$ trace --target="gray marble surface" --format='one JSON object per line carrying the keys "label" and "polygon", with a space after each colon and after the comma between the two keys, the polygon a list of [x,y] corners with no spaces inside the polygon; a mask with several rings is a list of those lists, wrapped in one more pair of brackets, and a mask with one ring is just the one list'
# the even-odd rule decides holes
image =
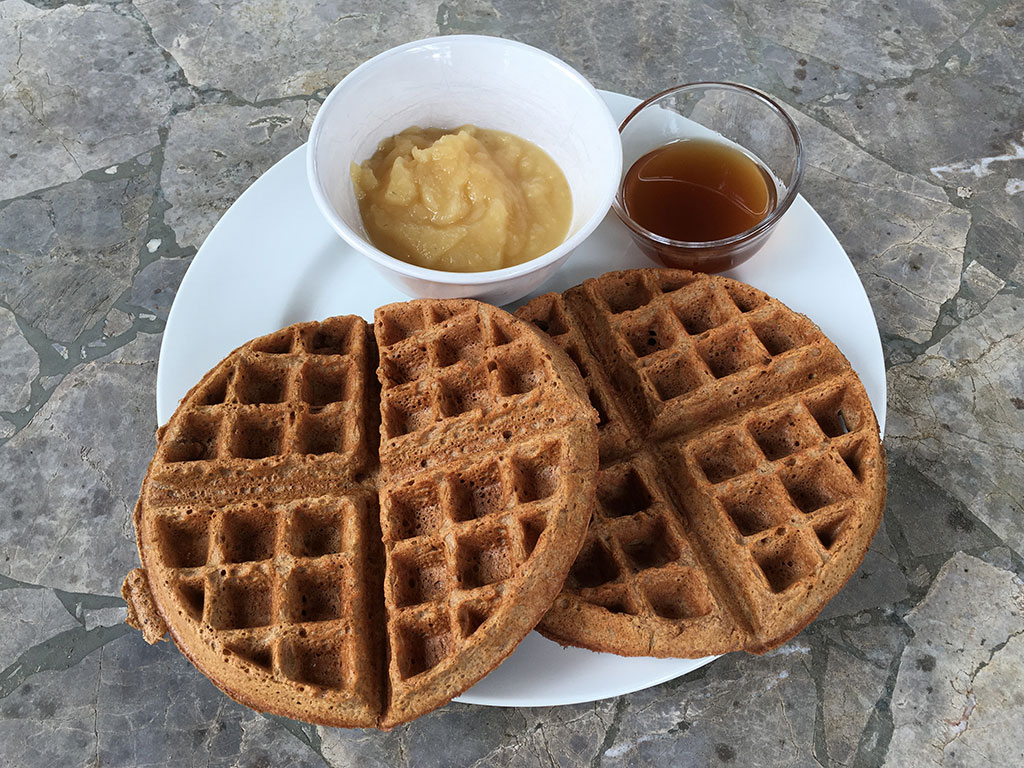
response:
{"label": "gray marble surface", "polygon": [[[0,764],[13,766],[530,765],[1020,766],[1024,755],[1024,281],[1024,5],[996,0],[651,2],[513,2],[506,0],[348,2],[0,0],[0,387]],[[888,369],[890,487],[885,522],[859,574],[812,625],[787,645],[762,657],[732,654],[685,678],[617,699],[562,708],[495,709],[453,704],[389,733],[323,729],[255,713],[223,696],[169,644],[151,647],[125,625],[118,584],[136,561],[129,514],[154,443],[156,360],[167,311],[191,258],[221,213],[271,164],[305,140],[313,116],[331,86],[362,60],[392,45],[439,32],[498,34],[545,48],[577,67],[597,86],[641,96],[695,78],[740,80],[773,93],[798,117],[810,153],[804,193],[850,253],[877,313]]]}

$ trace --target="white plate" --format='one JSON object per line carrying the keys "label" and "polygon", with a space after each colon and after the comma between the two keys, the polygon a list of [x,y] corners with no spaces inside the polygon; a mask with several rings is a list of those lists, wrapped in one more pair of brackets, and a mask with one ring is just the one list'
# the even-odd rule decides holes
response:
{"label": "white plate", "polygon": [[[357,254],[330,229],[314,204],[305,176],[305,148],[301,146],[277,163],[239,197],[214,228],[195,257],[178,290],[164,332],[157,379],[157,416],[161,425],[169,419],[182,396],[227,353],[247,340],[291,324],[342,314],[358,314],[371,321],[375,307],[407,298],[378,277],[368,262]],[[878,330],[866,294],[844,250],[823,221],[803,198],[799,196],[759,255],[727,274],[760,288],[813,319],[844,352],[863,381],[881,425],[885,425],[885,373]],[[713,660],[626,658],[559,646],[532,632],[507,661],[456,700],[468,703],[507,706],[552,706],[592,701],[649,687],[685,674]],[[558,292],[609,270],[653,265],[632,244],[623,226],[611,214],[542,290]],[[639,100],[618,94],[602,93],[617,120],[623,119]]]}

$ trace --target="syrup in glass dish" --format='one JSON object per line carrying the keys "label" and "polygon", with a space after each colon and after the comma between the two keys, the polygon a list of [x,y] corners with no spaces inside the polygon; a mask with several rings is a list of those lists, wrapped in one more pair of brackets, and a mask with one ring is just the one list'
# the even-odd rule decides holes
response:
{"label": "syrup in glass dish", "polygon": [[776,184],[769,171],[749,155],[725,143],[709,139],[694,138],[675,141],[650,151],[634,163],[625,175],[622,185],[622,200],[625,211],[633,221],[654,234],[676,241],[695,243],[716,241],[746,232],[765,219],[777,204]]}

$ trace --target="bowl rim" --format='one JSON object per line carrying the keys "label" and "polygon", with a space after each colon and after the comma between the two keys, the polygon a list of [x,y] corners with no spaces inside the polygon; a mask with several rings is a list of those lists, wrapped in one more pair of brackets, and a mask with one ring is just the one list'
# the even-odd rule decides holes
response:
{"label": "bowl rim", "polygon": [[[360,64],[341,80],[322,103],[311,128],[307,146],[306,160],[307,180],[317,206],[335,231],[352,247],[378,264],[392,271],[411,278],[450,285],[483,285],[514,279],[533,272],[556,262],[581,244],[603,220],[611,208],[620,183],[622,160],[619,128],[601,95],[581,73],[559,58],[541,49],[517,41],[486,35],[456,34],[430,37],[412,41],[386,50]],[[494,270],[474,272],[457,272],[434,269],[411,264],[386,254],[348,226],[328,199],[321,183],[317,158],[317,148],[323,134],[328,107],[341,97],[343,83],[366,74],[366,70],[387,59],[402,55],[412,50],[439,45],[458,45],[463,43],[472,43],[523,50],[539,57],[563,71],[602,108],[608,133],[615,135],[615,143],[621,150],[612,157],[613,173],[609,173],[610,184],[591,215],[578,230],[553,249],[521,264]]]}
{"label": "bowl rim", "polygon": [[[620,200],[622,181],[621,179],[611,206],[617,217],[636,234],[658,244],[681,249],[701,250],[725,247],[753,239],[770,229],[785,213],[796,199],[804,175],[806,160],[804,145],[799,129],[794,121],[778,101],[759,89],[742,84],[728,81],[696,81],[671,87],[650,96],[634,108],[618,126],[620,135],[632,119],[647,107],[666,96],[679,92],[709,87],[739,92],[759,100],[780,116],[793,137],[797,152],[796,169],[786,194],[771,212],[761,221],[752,227],[734,235],[716,240],[698,241],[675,240],[652,232],[635,221],[628,213]],[[717,254],[707,258],[718,258]],[[704,256],[694,254],[698,259]]]}

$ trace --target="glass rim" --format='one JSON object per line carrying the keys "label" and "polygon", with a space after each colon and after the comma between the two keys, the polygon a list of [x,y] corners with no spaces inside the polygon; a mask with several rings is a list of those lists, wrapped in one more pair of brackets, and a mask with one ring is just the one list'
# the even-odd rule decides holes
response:
{"label": "glass rim", "polygon": [[619,126],[620,137],[631,120],[648,107],[666,96],[681,92],[702,89],[717,89],[737,92],[760,101],[781,118],[791,134],[796,150],[796,165],[792,183],[788,185],[786,195],[763,220],[751,228],[725,238],[703,241],[684,241],[665,237],[649,230],[638,223],[629,215],[620,199],[622,194],[622,183],[612,202],[612,208],[620,220],[635,233],[658,244],[684,249],[699,249],[716,248],[733,245],[756,237],[768,230],[782,217],[795,200],[805,170],[805,157],[803,143],[798,127],[782,106],[770,96],[756,88],[742,84],[724,81],[697,81],[668,88],[645,99],[630,112]]}

